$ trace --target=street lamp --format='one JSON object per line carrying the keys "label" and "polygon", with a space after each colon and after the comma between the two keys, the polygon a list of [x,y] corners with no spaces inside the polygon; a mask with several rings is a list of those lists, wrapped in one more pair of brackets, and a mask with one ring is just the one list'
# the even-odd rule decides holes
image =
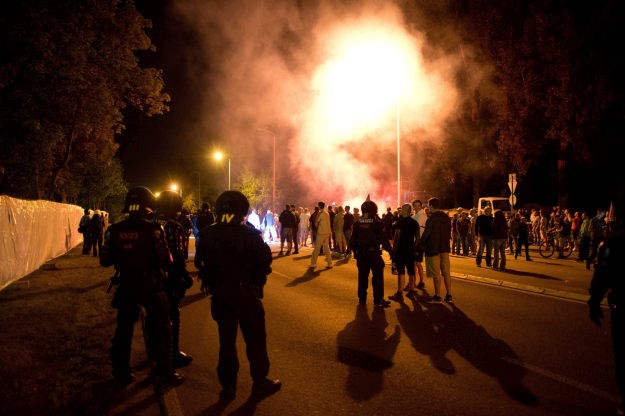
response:
{"label": "street lamp", "polygon": [[172,183],[170,186],[170,190],[175,191],[173,192],[178,192],[181,197],[182,197],[182,192],[181,187],[180,189],[176,183]]}
{"label": "street lamp", "polygon": [[198,171],[194,171],[194,173],[196,173],[198,177],[198,211],[200,211],[202,202],[201,199],[201,183],[200,174]]}
{"label": "street lamp", "polygon": [[271,134],[273,138],[273,171],[272,194],[272,212],[275,212],[276,185],[276,137],[275,133],[265,128],[257,128],[257,130]]}
{"label": "street lamp", "polygon": [[397,126],[396,124],[397,146],[397,207],[399,208],[401,205],[401,187],[400,164],[400,120],[399,101],[397,101],[396,106],[396,118]]}
{"label": "street lamp", "polygon": [[[231,188],[231,160],[229,156],[228,158],[228,190],[232,189]],[[220,161],[226,157],[221,151],[216,151],[213,156],[216,160]]]}

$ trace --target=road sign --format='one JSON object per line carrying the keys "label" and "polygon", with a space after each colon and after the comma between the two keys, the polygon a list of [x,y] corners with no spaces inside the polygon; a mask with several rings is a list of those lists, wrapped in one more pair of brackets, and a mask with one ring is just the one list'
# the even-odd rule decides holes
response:
{"label": "road sign", "polygon": [[517,199],[515,195],[514,194],[509,197],[509,201],[512,207],[514,207],[517,201]]}
{"label": "road sign", "polygon": [[510,173],[509,176],[508,186],[512,194],[516,193],[515,192],[516,186],[517,185],[516,174],[514,173]]}

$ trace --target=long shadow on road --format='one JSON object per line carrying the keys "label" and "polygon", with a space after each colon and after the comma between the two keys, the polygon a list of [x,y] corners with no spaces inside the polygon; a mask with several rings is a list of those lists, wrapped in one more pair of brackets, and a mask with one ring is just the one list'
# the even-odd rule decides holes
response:
{"label": "long shadow on road", "polygon": [[374,308],[370,319],[366,305],[357,305],[355,319],[347,324],[337,337],[337,357],[338,361],[349,366],[349,371],[345,388],[349,396],[358,401],[366,401],[382,391],[384,382],[383,372],[393,366],[392,360],[400,340],[400,329],[397,325],[392,335],[387,336],[386,331],[388,324],[384,308]]}
{"label": "long shadow on road", "polygon": [[286,283],[286,287],[293,287],[303,283],[305,283],[309,281],[314,279],[320,275],[320,272],[310,268],[308,268],[305,273],[301,276],[297,278],[296,278],[287,284]]}
{"label": "long shadow on road", "polygon": [[527,371],[522,367],[514,364],[508,360],[521,360],[510,346],[502,340],[492,337],[483,326],[478,325],[459,308],[452,304],[450,309],[446,304],[428,304],[426,308],[417,301],[412,300],[412,309],[404,302],[397,311],[398,320],[403,330],[411,341],[416,351],[429,356],[435,368],[446,374],[454,374],[456,371],[452,362],[446,357],[446,353],[453,349],[476,368],[486,374],[496,379],[507,394],[514,399],[528,406],[537,406],[540,400],[522,382]]}

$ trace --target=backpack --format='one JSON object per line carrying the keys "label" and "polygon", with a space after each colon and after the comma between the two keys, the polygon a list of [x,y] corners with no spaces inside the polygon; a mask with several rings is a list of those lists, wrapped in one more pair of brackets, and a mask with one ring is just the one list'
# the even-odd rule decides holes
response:
{"label": "backpack", "polygon": [[89,228],[90,220],[91,220],[89,216],[83,216],[80,221],[78,229],[79,234],[80,233],[84,233],[88,232]]}

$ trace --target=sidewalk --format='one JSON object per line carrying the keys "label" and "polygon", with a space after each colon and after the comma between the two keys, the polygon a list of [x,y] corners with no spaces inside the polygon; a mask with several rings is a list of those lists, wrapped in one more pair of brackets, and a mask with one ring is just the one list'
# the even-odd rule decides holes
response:
{"label": "sidewalk", "polygon": [[0,339],[0,414],[16,416],[40,414],[123,415],[161,415],[159,399],[148,379],[149,372],[140,324],[136,327],[132,349],[132,366],[137,375],[136,382],[122,390],[112,383],[109,353],[110,342],[115,326],[115,310],[109,306],[113,294],[105,292],[113,269],[100,267],[97,257],[81,255],[82,244],[66,254],[48,262],[31,274],[13,283],[0,292],[0,326],[3,335]]}

